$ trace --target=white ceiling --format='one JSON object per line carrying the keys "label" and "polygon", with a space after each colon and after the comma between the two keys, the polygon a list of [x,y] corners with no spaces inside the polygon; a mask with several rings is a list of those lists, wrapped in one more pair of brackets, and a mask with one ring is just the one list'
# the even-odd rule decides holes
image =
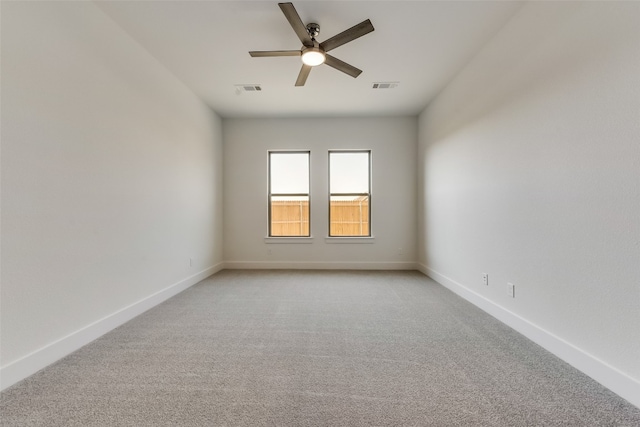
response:
{"label": "white ceiling", "polygon": [[[301,65],[299,57],[250,58],[249,50],[285,50],[300,49],[301,44],[275,1],[151,1],[97,1],[98,6],[206,103],[223,117],[263,117],[416,115],[508,20],[521,6],[521,2],[501,1],[293,1],[303,23],[315,22],[321,25],[320,42],[368,18],[372,21],[375,31],[331,51],[332,55],[364,71],[355,79],[325,65],[313,69],[304,87],[294,87]],[[263,90],[257,93],[237,92],[236,84],[260,84]],[[395,89],[372,90],[372,82],[400,82]]]}

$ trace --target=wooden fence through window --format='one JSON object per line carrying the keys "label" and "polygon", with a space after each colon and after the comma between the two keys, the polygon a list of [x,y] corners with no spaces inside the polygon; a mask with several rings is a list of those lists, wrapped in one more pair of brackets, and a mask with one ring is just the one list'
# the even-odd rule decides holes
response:
{"label": "wooden fence through window", "polygon": [[[331,226],[330,236],[369,236],[369,199],[365,196],[352,200],[342,201],[330,201],[330,209]],[[309,236],[309,202],[305,200],[291,200],[289,201],[271,201],[271,236]]]}
{"label": "wooden fence through window", "polygon": [[369,202],[368,197],[364,196],[353,200],[339,201],[334,200],[330,202],[330,236],[369,236]]}
{"label": "wooden fence through window", "polygon": [[289,200],[285,201],[271,201],[271,236],[309,236],[309,204],[308,200]]}

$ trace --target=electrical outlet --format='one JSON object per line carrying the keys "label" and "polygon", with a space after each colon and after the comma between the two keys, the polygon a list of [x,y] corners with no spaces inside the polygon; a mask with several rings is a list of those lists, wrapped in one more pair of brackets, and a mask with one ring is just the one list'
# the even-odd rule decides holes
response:
{"label": "electrical outlet", "polygon": [[488,286],[489,282],[488,281],[488,275],[487,273],[483,273],[482,276],[482,280],[484,285],[487,286]]}
{"label": "electrical outlet", "polygon": [[193,265],[193,259],[191,258],[189,258],[189,266],[192,267]]}
{"label": "electrical outlet", "polygon": [[515,285],[511,283],[507,283],[507,295],[513,298],[515,298]]}
{"label": "electrical outlet", "polygon": [[403,254],[403,250],[402,248],[398,248],[398,254],[401,255]]}

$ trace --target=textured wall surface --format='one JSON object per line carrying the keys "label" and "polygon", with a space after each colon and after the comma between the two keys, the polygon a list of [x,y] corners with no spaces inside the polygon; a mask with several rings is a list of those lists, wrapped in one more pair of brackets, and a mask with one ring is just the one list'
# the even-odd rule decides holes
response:
{"label": "textured wall surface", "polygon": [[[528,3],[449,85],[420,116],[419,173],[419,262],[610,366],[638,382],[640,378],[640,70],[640,4],[617,2]],[[506,282],[515,284],[516,298],[507,297]],[[482,284],[482,273],[489,273],[489,287]]]}

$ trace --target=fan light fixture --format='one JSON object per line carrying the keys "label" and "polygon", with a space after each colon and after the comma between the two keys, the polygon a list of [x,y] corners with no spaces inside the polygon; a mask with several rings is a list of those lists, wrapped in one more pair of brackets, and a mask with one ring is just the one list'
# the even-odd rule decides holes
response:
{"label": "fan light fixture", "polygon": [[325,55],[319,48],[313,47],[309,47],[303,51],[301,59],[303,63],[309,66],[317,66],[323,64],[325,61]]}

